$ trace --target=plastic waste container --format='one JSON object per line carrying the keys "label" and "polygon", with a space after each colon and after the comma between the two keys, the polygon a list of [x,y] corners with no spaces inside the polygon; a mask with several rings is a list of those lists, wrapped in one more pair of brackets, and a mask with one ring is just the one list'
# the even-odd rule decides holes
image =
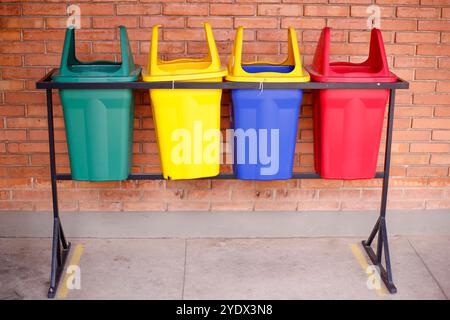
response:
{"label": "plastic waste container", "polygon": [[[126,179],[130,173],[132,154],[134,106],[132,89],[62,89],[59,91],[62,104],[69,154],[72,178],[76,180],[101,181]],[[134,64],[131,50],[129,44],[125,27],[119,27],[120,33],[121,62],[105,61],[81,62],[76,58],[75,47],[75,30],[71,28],[66,30],[64,46],[59,71],[53,75],[53,80],[57,82],[131,82],[137,80],[141,69]]]}
{"label": "plastic waste container", "polygon": [[[315,169],[323,178],[334,179],[362,179],[373,178],[376,173],[376,167],[386,105],[389,94],[389,89],[327,89],[323,90],[315,90],[313,94],[314,118]],[[376,29],[371,30],[370,50],[368,59],[361,63],[337,62],[330,62],[330,28],[324,28],[320,37],[312,64],[308,69],[313,81],[324,82],[394,82],[398,79],[389,70],[382,38],[380,30]]]}
{"label": "plastic waste container", "polygon": [[303,93],[301,89],[264,89],[264,82],[309,82],[309,75],[302,67],[296,34],[293,28],[288,28],[288,57],[283,63],[261,62],[242,63],[243,33],[244,29],[239,26],[237,33],[229,65],[229,73],[225,80],[240,82],[260,82],[260,89],[234,89],[231,94],[232,100],[232,126],[234,130],[234,171],[238,179],[253,180],[267,180],[288,179],[292,177],[298,120]]}
{"label": "plastic waste container", "polygon": [[[150,89],[151,103],[163,175],[167,179],[190,179],[215,176],[219,174],[220,156],[220,112],[222,89]],[[204,26],[208,49],[206,57],[198,59],[181,59],[166,61],[158,59],[158,25],[153,27],[151,47],[148,65],[142,73],[143,81],[152,82],[156,81],[213,82],[222,82],[227,70],[221,66],[211,27],[207,22]]]}

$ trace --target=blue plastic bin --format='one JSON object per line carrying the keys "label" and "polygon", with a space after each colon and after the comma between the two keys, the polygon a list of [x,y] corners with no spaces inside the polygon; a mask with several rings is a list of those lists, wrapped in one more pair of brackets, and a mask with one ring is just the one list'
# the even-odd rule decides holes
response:
{"label": "blue plastic bin", "polygon": [[[292,177],[298,121],[303,90],[299,89],[273,89],[251,90],[238,89],[232,91],[232,125],[235,131],[234,146],[234,171],[238,179],[251,180],[275,180],[288,179]],[[269,72],[286,73],[292,72],[293,66],[253,65],[242,66],[247,73]],[[257,133],[257,141],[256,148],[250,145],[251,134],[245,135],[245,144],[239,136],[238,128],[245,132],[249,129],[254,129]],[[277,134],[271,129],[278,129],[278,150],[273,150],[270,137],[275,138]],[[273,152],[278,152],[279,156],[275,158]],[[259,155],[262,150],[263,156]],[[269,164],[267,159],[271,159]]]}

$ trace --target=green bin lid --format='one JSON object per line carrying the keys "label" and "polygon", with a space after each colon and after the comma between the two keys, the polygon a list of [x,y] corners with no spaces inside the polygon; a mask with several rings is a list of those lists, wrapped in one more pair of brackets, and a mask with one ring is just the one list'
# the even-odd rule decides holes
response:
{"label": "green bin lid", "polygon": [[141,70],[141,67],[134,64],[133,57],[129,43],[125,26],[119,26],[120,36],[121,62],[107,61],[100,61],[84,62],[80,61],[76,58],[75,47],[75,28],[68,28],[66,32],[60,67],[58,71],[51,78],[57,82],[129,82],[137,80]]}

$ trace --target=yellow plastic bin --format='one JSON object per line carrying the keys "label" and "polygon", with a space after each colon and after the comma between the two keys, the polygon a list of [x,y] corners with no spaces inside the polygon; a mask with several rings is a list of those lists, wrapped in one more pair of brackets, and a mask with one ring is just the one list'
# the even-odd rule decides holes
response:
{"label": "yellow plastic bin", "polygon": [[[220,121],[221,89],[150,89],[150,95],[163,175],[165,179],[192,179],[219,175],[220,153]],[[181,59],[166,61],[158,60],[158,35],[159,25],[153,27],[151,47],[148,66],[142,72],[143,81],[151,82],[160,81],[209,82],[222,82],[227,70],[221,66],[211,27],[207,22],[204,26],[209,53],[206,57],[199,59]]]}

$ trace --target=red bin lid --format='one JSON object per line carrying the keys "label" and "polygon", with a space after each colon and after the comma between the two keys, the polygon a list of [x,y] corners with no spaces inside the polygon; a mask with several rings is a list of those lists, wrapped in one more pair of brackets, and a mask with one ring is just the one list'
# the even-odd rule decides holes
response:
{"label": "red bin lid", "polygon": [[313,81],[326,82],[394,82],[398,79],[394,74],[389,71],[382,35],[380,30],[375,28],[371,31],[370,47],[368,59],[361,63],[339,62],[330,62],[330,27],[325,27],[322,31],[315,53],[312,65],[307,68]]}

